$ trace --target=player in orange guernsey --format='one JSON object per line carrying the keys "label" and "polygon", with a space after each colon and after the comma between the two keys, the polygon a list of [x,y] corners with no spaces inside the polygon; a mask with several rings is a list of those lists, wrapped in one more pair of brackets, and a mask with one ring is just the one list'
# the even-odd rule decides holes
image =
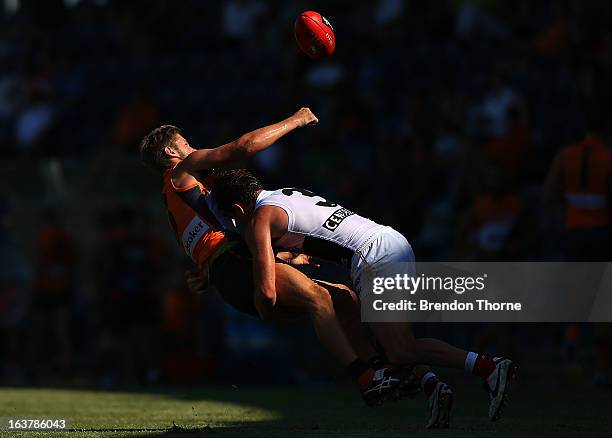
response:
{"label": "player in orange guernsey", "polygon": [[237,233],[234,223],[220,214],[208,188],[211,169],[234,162],[268,148],[283,136],[296,129],[317,123],[319,119],[307,108],[302,108],[296,113],[280,122],[250,132],[231,142],[215,148],[197,150],[191,147],[176,126],[165,125],[155,129],[142,140],[140,147],[142,161],[163,175],[163,196],[169,220],[178,241],[188,255],[202,268],[209,271],[210,282],[230,305],[244,312],[260,316],[264,319],[278,319],[290,312],[302,312],[310,316],[320,341],[347,369],[349,373],[359,384],[362,394],[368,403],[384,399],[399,386],[400,380],[385,368],[374,370],[358,357],[344,333],[336,315],[331,297],[327,290],[287,264],[276,263],[276,301],[272,312],[261,312],[262,306],[254,301],[253,274],[250,252]]}
{"label": "player in orange guernsey", "polygon": [[[586,120],[586,137],[581,141],[564,147],[557,154],[548,173],[544,188],[544,200],[552,211],[560,204],[564,209],[564,230],[562,242],[563,255],[567,261],[598,262],[606,262],[612,258],[612,151],[606,141],[606,133],[609,114],[603,104],[592,102],[585,112]],[[597,342],[595,373],[595,383],[606,385],[610,383],[609,369],[612,333],[612,326],[608,324],[596,324],[593,329]],[[566,335],[567,346],[572,346],[566,350],[567,359],[573,362],[577,343],[580,339],[580,326],[572,325],[567,328]],[[590,307],[594,297],[584,297],[583,302]],[[602,277],[606,268],[602,264]]]}

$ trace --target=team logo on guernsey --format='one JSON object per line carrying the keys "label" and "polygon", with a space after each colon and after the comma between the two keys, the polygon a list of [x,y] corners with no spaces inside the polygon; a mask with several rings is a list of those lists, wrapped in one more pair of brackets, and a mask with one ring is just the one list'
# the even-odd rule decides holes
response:
{"label": "team logo on guernsey", "polygon": [[353,212],[345,208],[341,208],[337,210],[324,222],[323,227],[333,232],[346,218],[354,214]]}
{"label": "team logo on guernsey", "polygon": [[204,234],[210,227],[202,221],[197,215],[192,220],[187,226],[184,231],[182,237],[183,245],[186,252],[189,256],[193,258],[193,252],[195,247]]}

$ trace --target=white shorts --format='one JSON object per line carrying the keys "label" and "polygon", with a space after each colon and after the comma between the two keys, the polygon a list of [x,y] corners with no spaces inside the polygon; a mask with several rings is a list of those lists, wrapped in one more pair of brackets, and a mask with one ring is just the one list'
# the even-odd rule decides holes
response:
{"label": "white shorts", "polygon": [[351,264],[351,278],[355,292],[360,296],[362,291],[366,284],[372,284],[374,277],[393,277],[398,274],[407,274],[413,276],[416,272],[414,253],[410,244],[402,234],[390,227],[385,227],[372,236],[356,251]]}

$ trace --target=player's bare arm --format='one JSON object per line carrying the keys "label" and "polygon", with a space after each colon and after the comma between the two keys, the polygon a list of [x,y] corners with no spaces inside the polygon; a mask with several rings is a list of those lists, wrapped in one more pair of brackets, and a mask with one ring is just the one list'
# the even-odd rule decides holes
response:
{"label": "player's bare arm", "polygon": [[208,286],[208,266],[206,265],[198,268],[191,269],[185,272],[186,281],[188,288],[194,292],[199,294],[205,292]]}
{"label": "player's bare arm", "polygon": [[256,307],[262,320],[268,319],[276,301],[275,276],[275,263],[273,250],[271,244],[271,236],[269,220],[270,215],[268,211],[262,211],[255,215],[247,228],[246,235],[246,240],[253,256],[254,299]]}
{"label": "player's bare arm", "polygon": [[275,257],[272,245],[273,239],[280,237],[286,232],[288,220],[286,214],[282,209],[272,206],[265,206],[257,210],[246,229],[246,240],[253,256],[254,296],[256,307],[262,319],[269,319],[272,310],[276,302],[275,269]]}
{"label": "player's bare arm", "polygon": [[293,252],[281,251],[276,254],[276,258],[280,259],[289,264],[294,266],[309,265],[318,267],[321,265],[316,262],[315,258],[309,255],[301,253]]}
{"label": "player's bare arm", "polygon": [[[245,134],[231,142],[215,148],[195,150],[182,160],[174,169],[172,175],[173,180],[177,186],[185,186],[194,183],[195,179],[192,175],[198,172],[226,165],[242,159],[264,150],[271,146],[284,136],[296,129],[318,123],[318,119],[309,108],[303,107],[291,116],[277,123],[260,128]],[[165,152],[172,154],[171,150]]]}

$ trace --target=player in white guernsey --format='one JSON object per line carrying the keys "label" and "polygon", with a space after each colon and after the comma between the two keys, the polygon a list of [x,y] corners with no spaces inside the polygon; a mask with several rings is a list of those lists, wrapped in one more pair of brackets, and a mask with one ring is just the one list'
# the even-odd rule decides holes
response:
{"label": "player in white guernsey", "polygon": [[287,216],[287,232],[273,242],[277,248],[339,262],[349,269],[353,286],[360,295],[362,277],[384,276],[385,267],[392,263],[404,263],[414,273],[414,256],[411,246],[403,236],[391,227],[380,225],[345,208],[327,200],[307,190],[292,188],[286,188],[274,191],[261,191],[256,199],[255,210],[265,206],[273,206],[283,209]]}
{"label": "player in white guernsey", "polygon": [[[264,190],[260,182],[245,169],[218,173],[211,190],[221,210],[245,226],[244,235],[253,257],[256,302],[263,307],[272,306],[275,294],[274,249],[292,251],[342,263],[349,271],[353,286],[358,293],[364,293],[366,282],[376,277],[395,276],[399,265],[409,275],[415,275],[415,257],[410,245],[404,236],[390,227],[378,224],[305,189],[288,188],[271,191]],[[484,379],[488,385],[490,397],[489,416],[493,421],[498,418],[506,397],[507,384],[517,369],[510,359],[496,358],[463,350],[438,339],[413,337],[411,323],[385,322],[369,323],[371,330],[392,364],[422,364],[463,369]],[[430,422],[448,424],[448,414],[452,400],[452,391],[431,372],[423,377],[424,391],[429,383],[431,417]]]}

